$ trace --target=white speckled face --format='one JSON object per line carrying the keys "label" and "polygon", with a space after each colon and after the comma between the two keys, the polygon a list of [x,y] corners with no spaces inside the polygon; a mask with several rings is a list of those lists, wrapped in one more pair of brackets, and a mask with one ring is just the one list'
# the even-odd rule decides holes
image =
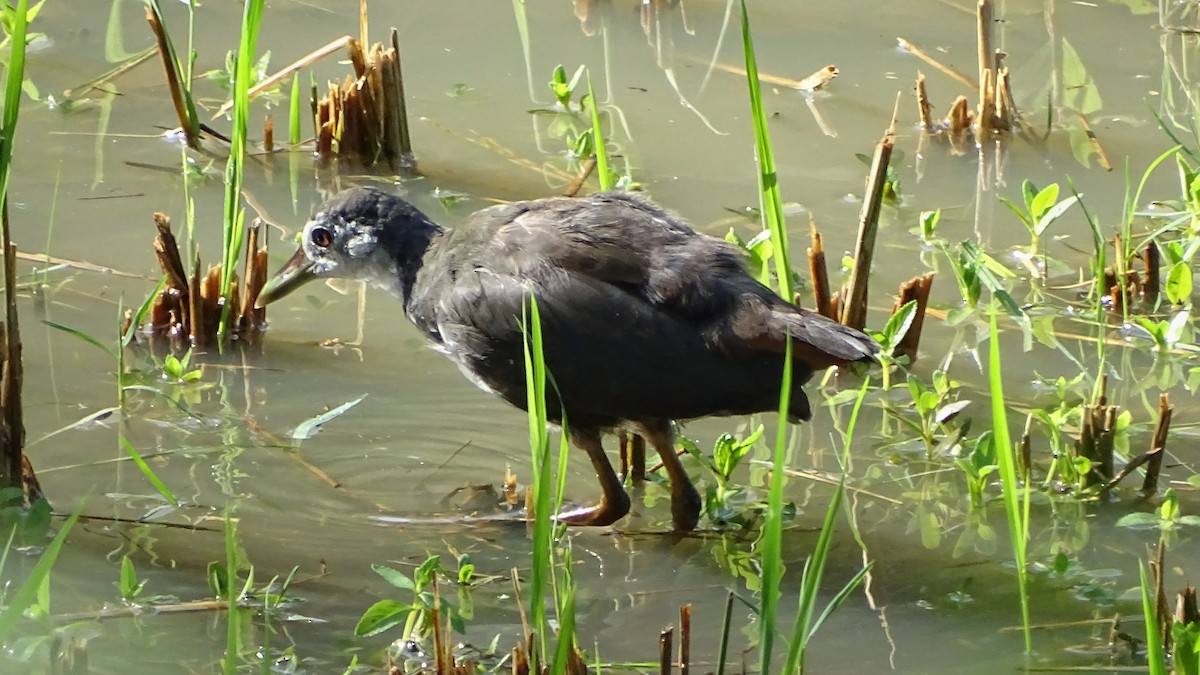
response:
{"label": "white speckled face", "polygon": [[306,256],[312,263],[312,271],[315,276],[325,278],[351,278],[361,280],[399,295],[398,276],[396,264],[379,245],[380,226],[345,219],[339,215],[321,212],[309,221],[304,228],[302,245]]}

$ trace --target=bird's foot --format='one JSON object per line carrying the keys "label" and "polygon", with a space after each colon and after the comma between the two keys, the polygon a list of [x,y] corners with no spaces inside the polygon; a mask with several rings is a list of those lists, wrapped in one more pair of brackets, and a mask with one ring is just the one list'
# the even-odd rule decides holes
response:
{"label": "bird's foot", "polygon": [[605,526],[613,524],[628,514],[630,507],[630,498],[622,491],[621,493],[610,498],[602,498],[601,502],[596,506],[577,509],[557,514],[556,519],[573,526]]}

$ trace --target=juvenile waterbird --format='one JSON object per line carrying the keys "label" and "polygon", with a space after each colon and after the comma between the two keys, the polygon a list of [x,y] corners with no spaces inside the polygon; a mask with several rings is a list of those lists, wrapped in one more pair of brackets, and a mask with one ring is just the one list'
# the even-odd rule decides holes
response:
{"label": "juvenile waterbird", "polygon": [[610,525],[628,513],[631,503],[602,446],[603,433],[624,428],[640,433],[656,448],[670,479],[672,519],[676,530],[691,531],[698,523],[702,501],[676,454],[672,421],[778,410],[786,346],[790,335],[793,360],[789,414],[793,421],[811,419],[810,405],[801,388],[816,370],[874,359],[879,346],[868,336],[784,301],[747,272],[744,253],[731,244],[700,233],[645,198],[629,193],[601,193],[582,198],[548,198],[494,206],[478,211],[453,230],[441,227],[408,202],[378,189],[357,186],[332,196],[305,225],[299,250],[262,289],[259,306],[278,300],[311,279],[341,277],[360,279],[394,293],[410,321],[476,385],[523,409],[527,406],[522,317],[530,295],[536,299],[541,319],[544,358],[549,376],[546,407],[551,421],[560,422],[564,410],[570,439],[588,454],[603,492],[599,505],[567,516],[571,524]]}

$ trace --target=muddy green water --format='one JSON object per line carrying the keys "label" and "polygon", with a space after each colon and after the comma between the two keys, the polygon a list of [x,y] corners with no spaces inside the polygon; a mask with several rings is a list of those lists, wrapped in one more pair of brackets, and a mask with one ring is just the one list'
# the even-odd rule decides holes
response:
{"label": "muddy green water", "polygon": [[[521,632],[508,571],[528,568],[529,542],[523,522],[468,520],[445,496],[469,484],[499,484],[508,465],[523,483],[530,473],[526,418],[467,383],[452,364],[425,346],[389,296],[367,292],[362,344],[355,345],[359,290],[314,286],[270,309],[271,328],[261,355],[206,357],[202,384],[184,390],[160,385],[184,400],[197,419],[147,392],[132,392],[123,421],[115,416],[32,444],[28,452],[57,511],[103,516],[198,524],[199,531],[88,520],[73,531],[51,581],[54,612],[88,612],[119,605],[118,562],[129,553],[150,594],[190,601],[209,597],[204,568],[225,556],[221,516],[228,507],[239,521],[238,540],[261,583],[298,565],[295,602],[276,618],[271,658],[293,649],[292,668],[311,673],[341,672],[355,653],[365,662],[399,633],[355,640],[352,628],[364,609],[382,598],[408,599],[370,571],[372,562],[410,566],[431,553],[469,552],[479,572],[500,578],[476,589],[466,640],[483,647],[498,633],[503,653]],[[783,87],[764,86],[782,189],[796,233],[814,216],[833,262],[852,247],[866,168],[854,154],[872,152],[901,96],[896,145],[903,203],[884,209],[868,324],[882,327],[897,284],[931,264],[939,270],[932,305],[945,310],[960,304],[948,264],[911,234],[921,210],[942,208],[941,235],[951,242],[973,239],[1015,268],[1010,251],[1029,237],[996,195],[1019,199],[1021,180],[1073,182],[1108,229],[1119,220],[1126,161],[1134,176],[1171,145],[1150,110],[1188,118],[1186,105],[1161,95],[1196,83],[1166,64],[1183,39],[1160,31],[1156,6],[1146,2],[999,2],[998,46],[1007,52],[1018,103],[1040,136],[1052,101],[1057,125],[1044,143],[1015,142],[985,171],[974,148],[959,157],[941,140],[919,146],[913,83],[922,70],[939,117],[964,87],[896,47],[899,35],[963,73],[976,73],[974,6],[956,0],[808,2],[753,1],[751,11],[760,71],[796,80],[830,63],[842,74],[812,98]],[[553,103],[546,84],[555,65],[590,67],[597,94],[624,120],[614,138],[646,192],[708,233],[753,236],[758,224],[730,213],[757,203],[753,144],[744,77],[706,64],[742,65],[739,25],[722,2],[527,2],[527,51],[512,2],[373,2],[372,36],[396,26],[402,45],[415,148],[425,177],[395,188],[448,226],[490,201],[561,194],[573,168],[546,117],[528,112]],[[33,28],[47,35],[29,57],[28,74],[43,99],[23,107],[12,188],[14,235],[22,250],[97,264],[142,278],[56,268],[22,297],[27,435],[33,440],[116,403],[115,363],[99,349],[41,323],[44,318],[114,341],[119,304],[138,305],[156,281],[151,213],[161,211],[184,223],[179,148],[160,134],[175,123],[158,63],[150,60],[66,108],[63,95],[152,43],[139,1],[70,0],[47,3]],[[852,449],[854,485],[873,492],[852,498],[874,575],[818,633],[809,660],[813,672],[1007,672],[1022,666],[1083,666],[1108,664],[1107,625],[1085,625],[1035,633],[1035,654],[1022,655],[1016,585],[999,502],[988,511],[996,539],[978,540],[960,475],[947,459],[931,464],[882,417],[877,399],[867,405]],[[665,489],[650,484],[631,517],[614,528],[573,530],[581,642],[606,662],[655,661],[657,634],[686,602],[693,604],[693,661],[712,671],[727,589],[753,595],[728,562],[749,550],[752,535],[669,537]],[[1141,614],[1133,598],[1139,558],[1158,533],[1112,526],[1137,504],[1080,507],[1035,503],[1031,555],[1040,562],[1061,549],[1086,573],[1036,577],[1032,610],[1038,624]],[[227,641],[223,612],[196,612],[76,623],[94,673],[216,672]],[[271,223],[272,268],[291,253],[291,237],[335,182],[302,152],[252,162],[245,189]],[[341,34],[357,34],[357,2],[277,0],[267,6],[260,43],[274,70]],[[952,329],[930,319],[915,372],[926,376],[941,364],[963,383],[977,431],[988,425],[988,401],[975,347],[986,358],[986,325],[976,322]],[[1079,374],[1068,358],[1038,343],[1026,354],[1011,323],[1004,325],[1005,384],[1016,411],[1051,400],[1035,378]],[[1133,453],[1148,445],[1160,384],[1146,349],[1114,350],[1113,400],[1133,411]],[[830,492],[828,484],[798,478],[787,487],[800,512],[786,536],[788,614]],[[195,13],[199,72],[220,67],[236,42],[241,7],[210,0]],[[796,434],[791,466],[834,470],[846,413],[823,410]],[[194,188],[200,251],[210,261],[219,252],[222,158]],[[1196,407],[1190,391],[1174,386],[1177,430],[1169,479],[1194,475]],[[1080,211],[1072,210],[1048,237],[1053,254],[1084,266],[1092,244]],[[826,574],[827,595],[860,568],[864,554],[843,523]],[[121,429],[186,506],[170,512],[117,444]],[[1200,576],[1195,536],[1184,528],[1169,553],[1168,589]],[[366,400],[294,450],[286,440],[299,421],[367,393]],[[1068,106],[1083,109],[1116,170],[1075,159],[1082,131]],[[567,480],[570,499],[587,504],[598,492],[586,462],[575,460]],[[734,607],[731,673],[756,631],[745,606]],[[696,421],[685,428],[704,447],[745,420]],[[1176,197],[1177,184],[1170,164],[1150,181],[1147,197]],[[177,49],[185,49],[186,6],[165,3]],[[4,660],[4,672],[47,672],[45,657]],[[326,59],[300,77],[341,78],[348,68]],[[210,111],[225,97],[213,83],[200,81],[197,93]],[[762,494],[764,468],[752,463],[737,476]],[[272,102],[278,137],[286,136],[286,98]],[[1064,339],[1068,349],[1095,369],[1093,347]],[[434,190],[462,193],[468,198],[447,209]],[[1058,330],[1086,335],[1087,326],[1059,318]],[[839,389],[809,387],[815,405]],[[258,139],[265,107],[254,111],[251,136]],[[1200,507],[1179,484],[1185,513]],[[133,352],[134,366],[154,368],[146,353]],[[261,643],[261,625],[254,622],[246,640]],[[322,480],[305,463],[336,479],[338,488]]]}

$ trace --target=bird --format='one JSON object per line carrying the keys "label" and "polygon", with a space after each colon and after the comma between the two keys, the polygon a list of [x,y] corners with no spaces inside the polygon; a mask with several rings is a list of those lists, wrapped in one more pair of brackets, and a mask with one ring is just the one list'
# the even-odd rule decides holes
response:
{"label": "bird", "polygon": [[630,512],[630,499],[605,452],[602,439],[608,433],[622,430],[641,434],[657,451],[670,481],[672,528],[685,532],[698,527],[702,501],[676,451],[674,422],[712,416],[740,415],[778,410],[787,349],[792,356],[789,420],[810,420],[813,412],[801,387],[817,370],[877,361],[878,343],[868,335],[787,302],[749,273],[747,255],[737,246],[694,230],[679,217],[632,192],[601,192],[578,198],[552,197],[494,205],[475,212],[455,228],[444,228],[403,198],[374,187],[350,187],[330,197],[305,224],[298,250],[261,289],[256,306],[275,302],[308,281],[320,278],[354,278],[393,293],[410,321],[436,349],[446,354],[472,383],[521,409],[527,409],[524,316],[531,297],[537,302],[548,383],[545,402],[550,423],[565,423],[570,440],[588,455],[603,493],[598,504],[561,517],[571,525],[612,525]]}

